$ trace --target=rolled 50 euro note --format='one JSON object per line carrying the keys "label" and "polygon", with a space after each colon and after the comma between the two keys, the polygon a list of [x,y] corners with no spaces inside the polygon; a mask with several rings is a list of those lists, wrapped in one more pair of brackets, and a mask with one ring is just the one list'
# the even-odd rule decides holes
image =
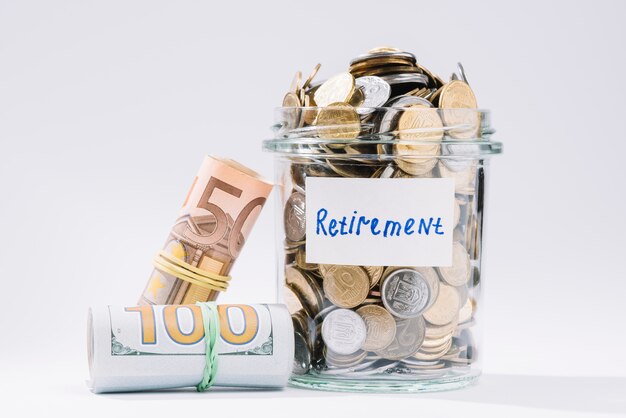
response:
{"label": "rolled 50 euro note", "polygon": [[154,269],[138,301],[140,305],[191,304],[196,302],[215,301],[220,291],[226,290],[230,279],[228,275],[242,248],[273,186],[254,171],[230,159],[206,156],[193,182],[163,247],[154,260]]}
{"label": "rolled 50 euro note", "polygon": [[[108,307],[90,308],[88,320],[88,358],[91,379],[87,384],[94,393],[123,392],[197,386],[203,379],[206,363],[206,341],[201,308],[196,305],[150,305],[133,307]],[[215,386],[275,387],[285,387],[292,369],[294,354],[294,339],[292,320],[285,306],[278,304],[255,304],[251,305],[218,305],[219,331],[215,345],[217,352]]]}

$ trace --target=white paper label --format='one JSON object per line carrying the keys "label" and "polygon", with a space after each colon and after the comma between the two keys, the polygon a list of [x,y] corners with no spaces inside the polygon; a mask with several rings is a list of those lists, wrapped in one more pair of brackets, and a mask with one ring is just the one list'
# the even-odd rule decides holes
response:
{"label": "white paper label", "polygon": [[384,179],[307,177],[306,182],[306,261],[311,263],[378,266],[450,266],[452,262],[454,199],[454,180],[450,178],[404,178]]}

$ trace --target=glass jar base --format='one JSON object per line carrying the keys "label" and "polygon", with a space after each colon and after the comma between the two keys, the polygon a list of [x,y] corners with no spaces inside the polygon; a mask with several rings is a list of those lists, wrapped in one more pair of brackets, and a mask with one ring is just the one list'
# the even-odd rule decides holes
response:
{"label": "glass jar base", "polygon": [[370,393],[407,393],[430,392],[445,391],[458,389],[469,386],[476,383],[480,375],[479,371],[473,371],[469,373],[460,375],[454,374],[434,378],[412,379],[385,378],[362,380],[342,378],[335,376],[328,376],[310,373],[303,375],[292,375],[289,382],[290,386],[302,388],[326,391]]}

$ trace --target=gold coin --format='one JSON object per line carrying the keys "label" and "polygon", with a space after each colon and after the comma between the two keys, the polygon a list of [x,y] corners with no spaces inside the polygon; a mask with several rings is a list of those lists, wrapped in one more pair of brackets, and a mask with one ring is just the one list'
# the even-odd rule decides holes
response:
{"label": "gold coin", "polygon": [[421,71],[416,67],[411,64],[409,65],[408,63],[404,65],[379,66],[368,68],[367,70],[357,71],[353,71],[353,74],[359,76],[369,75],[372,76],[380,76],[393,74],[397,74],[414,73],[421,74]]}
{"label": "gold coin", "polygon": [[472,90],[467,83],[460,80],[453,80],[442,87],[439,99],[439,108],[444,109],[442,116],[447,127],[451,128],[448,132],[451,138],[460,139],[472,139],[477,137],[480,126],[481,115],[477,110],[477,104],[476,99]]}
{"label": "gold coin", "polygon": [[445,84],[441,78],[424,67],[417,63],[416,66],[425,74],[432,80],[434,81],[434,86],[435,88],[439,88],[443,86]]}
{"label": "gold coin", "polygon": [[370,279],[370,288],[373,288],[379,281],[382,275],[383,271],[383,267],[381,266],[362,266],[366,271],[367,272]]}
{"label": "gold coin", "polygon": [[286,120],[285,123],[285,127],[291,129],[298,128],[301,124],[301,102],[296,93],[290,92],[284,96],[283,100],[282,105],[284,109],[283,114]]}
{"label": "gold coin", "polygon": [[444,345],[453,337],[453,332],[450,332],[442,337],[432,338],[426,337],[422,346],[422,350],[423,349],[434,351],[438,351]]}
{"label": "gold coin", "polygon": [[323,296],[320,288],[313,278],[293,266],[287,266],[285,269],[285,282],[294,292],[299,298],[303,306],[311,318],[313,317],[321,310],[323,303]]}
{"label": "gold coin", "polygon": [[367,298],[370,287],[370,282],[367,274],[365,270],[358,266],[343,266],[339,265],[331,267],[324,275],[323,288],[326,297],[335,305],[342,308],[351,308],[359,305]]}
{"label": "gold coin", "polygon": [[302,75],[301,71],[298,71],[295,75],[292,81],[289,92],[293,93],[298,94],[300,89],[300,83],[302,76]]}
{"label": "gold coin", "polygon": [[304,83],[303,82],[302,90],[305,90],[311,83],[318,72],[321,66],[321,65],[319,62],[314,68],[312,72]]}
{"label": "gold coin", "polygon": [[430,308],[424,312],[423,316],[428,322],[434,325],[444,325],[449,323],[458,315],[459,297],[456,288],[442,283],[440,285],[438,297]]}
{"label": "gold coin", "polygon": [[[433,178],[432,168],[429,169],[430,165],[419,164],[415,164],[410,161],[407,161],[407,159],[399,159],[395,162],[398,164],[399,169],[394,172],[391,178]],[[432,163],[431,159],[423,160],[423,161],[428,163]]]}
{"label": "gold coin", "polygon": [[298,94],[299,98],[299,102],[303,105],[304,105],[306,98],[307,95],[306,94],[304,89],[300,89]]}
{"label": "gold coin", "polygon": [[317,110],[314,103],[311,95],[305,95],[305,100],[303,104],[305,109],[302,109],[302,115],[301,119],[304,124],[311,125],[315,120],[317,116]]}
{"label": "gold coin", "polygon": [[395,57],[391,56],[387,57],[369,58],[351,65],[350,70],[351,73],[356,72],[366,71],[372,68],[376,67],[380,67],[392,65],[404,65],[413,66],[413,63],[410,59],[402,57]]}
{"label": "gold coin", "polygon": [[395,337],[396,331],[396,322],[389,312],[381,306],[373,305],[359,307],[356,311],[362,317],[365,322],[367,331],[366,339],[362,346],[362,350],[373,351],[384,349],[392,343]]}
{"label": "gold coin", "polygon": [[355,78],[349,73],[340,73],[330,78],[321,85],[314,93],[314,99],[317,105],[317,106],[324,107],[334,103],[340,102],[347,103],[353,95],[355,87]]}
{"label": "gold coin", "polygon": [[[431,108],[424,104],[415,104],[402,110],[402,112],[398,120],[397,129],[399,139],[404,140],[437,141],[441,140],[443,136],[443,124],[436,109]],[[432,146],[408,145],[404,145],[399,149],[417,151],[424,150],[428,152],[432,149]]]}
{"label": "gold coin", "polygon": [[371,54],[382,53],[395,52],[401,52],[401,49],[393,47],[387,46],[379,46],[381,47],[376,47],[371,49],[366,53]]}
{"label": "gold coin", "polygon": [[355,88],[354,94],[350,100],[349,104],[354,107],[359,107],[364,101],[365,97],[362,90],[359,88]]}
{"label": "gold coin", "polygon": [[294,313],[304,308],[303,307],[299,299],[289,285],[285,285],[283,293],[283,300],[288,309],[289,313]]}
{"label": "gold coin", "polygon": [[316,270],[317,268],[317,264],[313,263],[307,263],[306,260],[306,253],[305,246],[300,246],[297,251],[296,254],[295,259],[297,266],[304,270],[310,271],[311,270]]}
{"label": "gold coin", "polygon": [[443,86],[439,101],[439,107],[451,109],[458,108],[466,108],[473,109],[477,108],[477,103],[473,92],[469,85],[463,81],[459,80],[453,80]]}
{"label": "gold coin", "polygon": [[323,279],[324,278],[325,278],[332,267],[335,267],[335,265],[327,264],[319,264],[318,267],[320,273]]}
{"label": "gold coin", "polygon": [[448,334],[453,333],[456,331],[459,322],[458,320],[458,316],[456,316],[448,323],[440,326],[436,325],[426,322],[426,330],[425,332],[426,338],[433,339],[440,338]]}
{"label": "gold coin", "polygon": [[[410,177],[414,176],[421,177],[428,174],[433,169],[437,162],[436,158],[422,158],[396,158],[396,162],[399,168],[404,172]],[[400,173],[395,177],[404,177]]]}
{"label": "gold coin", "polygon": [[468,282],[471,272],[469,255],[464,246],[458,242],[453,243],[452,261],[452,265],[448,267],[439,267],[438,269],[442,279],[448,284],[452,286],[463,286]]}
{"label": "gold coin", "polygon": [[439,107],[439,101],[441,93],[443,89],[443,86],[438,89],[430,96],[429,100],[435,107]]}
{"label": "gold coin", "polygon": [[319,109],[317,117],[314,123],[318,128],[320,138],[335,139],[353,139],[359,136],[360,130],[360,119],[358,114],[353,107],[346,103],[338,103],[333,103],[326,107]]}
{"label": "gold coin", "polygon": [[436,352],[428,352],[422,349],[416,353],[413,357],[419,360],[427,361],[439,359],[447,353],[450,348],[452,344],[451,338],[444,346],[440,348],[440,350]]}
{"label": "gold coin", "polygon": [[297,94],[292,92],[288,92],[284,97],[282,105],[284,107],[300,107],[301,103]]}
{"label": "gold coin", "polygon": [[405,94],[405,95],[410,96],[414,96],[418,97],[425,98],[425,99],[433,94],[433,90],[430,89],[425,87],[419,87],[412,90]]}
{"label": "gold coin", "polygon": [[[393,146],[397,155],[408,156],[404,158],[397,158],[396,162],[401,169],[411,175],[420,175],[430,172],[437,163],[437,158],[424,158],[427,156],[437,156],[440,152],[440,146],[438,142],[443,138],[443,125],[436,109],[431,108],[424,104],[415,104],[404,109],[398,121],[397,128],[397,135],[401,142]],[[432,145],[402,143],[402,140],[431,141],[436,143]]]}

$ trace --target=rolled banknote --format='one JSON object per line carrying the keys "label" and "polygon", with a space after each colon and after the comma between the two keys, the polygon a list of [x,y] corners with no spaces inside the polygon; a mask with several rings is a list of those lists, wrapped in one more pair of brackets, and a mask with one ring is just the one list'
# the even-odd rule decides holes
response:
{"label": "rolled banknote", "polygon": [[153,263],[155,268],[139,300],[138,305],[185,304],[215,300],[220,291],[225,290],[230,279],[228,275],[244,244],[272,188],[272,184],[264,180],[255,172],[234,161],[208,156],[204,161],[190,189],[162,250],[158,253]]}
{"label": "rolled banknote", "polygon": [[[98,393],[149,390],[195,386],[202,381],[206,362],[206,341],[201,308],[196,305],[168,305],[170,306],[104,307],[90,309],[88,321],[88,359],[91,378],[88,384],[93,392]],[[253,305],[218,305],[219,333],[215,345],[217,352],[215,386],[284,387],[292,370],[294,354],[294,341],[292,320],[285,306],[277,304],[257,304]]]}

